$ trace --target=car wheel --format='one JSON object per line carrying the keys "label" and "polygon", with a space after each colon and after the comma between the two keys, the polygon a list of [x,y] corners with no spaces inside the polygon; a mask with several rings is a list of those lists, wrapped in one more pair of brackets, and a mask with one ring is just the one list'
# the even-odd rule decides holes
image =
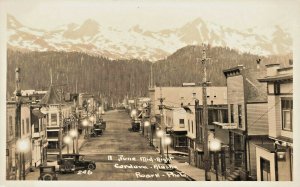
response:
{"label": "car wheel", "polygon": [[89,170],[94,170],[95,168],[95,166],[93,164],[89,164],[88,167]]}
{"label": "car wheel", "polygon": [[46,174],[41,178],[46,181],[51,180],[53,180],[53,176],[49,174]]}

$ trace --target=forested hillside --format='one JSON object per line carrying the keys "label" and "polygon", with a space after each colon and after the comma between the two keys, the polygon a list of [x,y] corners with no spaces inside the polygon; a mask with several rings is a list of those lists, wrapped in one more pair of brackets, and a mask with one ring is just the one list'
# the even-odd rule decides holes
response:
{"label": "forested hillside", "polygon": [[[50,68],[52,71],[53,79],[53,83],[57,85],[61,85],[65,92],[70,91],[75,91],[77,81],[78,92],[88,92],[108,97],[114,100],[114,102],[120,101],[127,95],[130,97],[146,96],[149,83],[151,62],[147,61],[133,60],[110,60],[104,57],[92,56],[83,53],[73,52],[27,52],[25,53],[16,51],[8,50],[7,55],[8,64],[7,65],[7,92],[9,97],[15,89],[14,76],[14,71],[16,67],[21,67],[21,89],[27,89],[46,90],[50,82]],[[167,58],[156,62],[153,66],[154,83],[158,86],[180,86],[184,82],[194,82],[198,83],[202,81],[202,70],[203,66],[201,63],[202,51],[202,47],[198,46],[188,46],[179,50]],[[241,54],[234,50],[228,48],[216,47],[212,48],[208,47],[207,52],[207,57],[210,57],[207,67],[208,80],[212,82],[212,85],[218,86],[225,85],[226,81],[222,71],[227,68],[233,67],[242,64],[247,68],[257,72],[257,65],[256,60],[261,59],[260,67],[259,71],[263,71],[267,63],[288,63],[288,59],[293,57],[290,55],[275,57],[275,56],[267,58],[249,54]]]}

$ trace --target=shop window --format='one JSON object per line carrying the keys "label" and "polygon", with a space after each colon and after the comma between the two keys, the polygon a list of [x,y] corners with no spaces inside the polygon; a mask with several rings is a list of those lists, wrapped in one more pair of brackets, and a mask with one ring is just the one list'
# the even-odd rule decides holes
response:
{"label": "shop window", "polygon": [[270,170],[270,161],[266,160],[267,159],[260,158],[261,172],[261,181],[271,181]]}

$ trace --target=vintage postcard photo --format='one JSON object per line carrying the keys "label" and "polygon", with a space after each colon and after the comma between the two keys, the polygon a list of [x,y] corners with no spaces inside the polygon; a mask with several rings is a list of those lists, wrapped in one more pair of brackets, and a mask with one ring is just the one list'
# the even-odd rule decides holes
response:
{"label": "vintage postcard photo", "polygon": [[192,1],[145,1],[47,0],[11,1],[1,0],[1,15],[4,35],[0,45],[4,47],[1,66],[3,82],[2,131],[3,184],[8,185],[13,182],[30,181],[170,181],[244,181],[295,181],[294,152],[295,123],[293,78],[294,68],[296,18],[299,10],[297,1]]}

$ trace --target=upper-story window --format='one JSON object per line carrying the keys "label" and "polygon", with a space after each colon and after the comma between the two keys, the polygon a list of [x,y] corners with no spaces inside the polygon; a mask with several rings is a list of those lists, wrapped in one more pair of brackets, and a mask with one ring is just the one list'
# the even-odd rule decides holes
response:
{"label": "upper-story window", "polygon": [[185,124],[184,126],[184,119],[179,119],[179,126],[180,128],[184,128]]}
{"label": "upper-story window", "polygon": [[12,116],[9,116],[9,135],[13,135],[13,127]]}
{"label": "upper-story window", "polygon": [[232,104],[230,104],[230,115],[231,123],[234,123],[234,105]]}
{"label": "upper-story window", "polygon": [[238,105],[238,124],[239,128],[242,128],[242,105]]}
{"label": "upper-story window", "polygon": [[30,133],[30,129],[29,118],[26,118],[26,133]]}
{"label": "upper-story window", "polygon": [[25,123],[23,118],[22,120],[22,133],[24,136],[25,132]]}
{"label": "upper-story window", "polygon": [[51,124],[49,125],[53,126],[57,126],[57,114],[51,114]]}
{"label": "upper-story window", "polygon": [[193,133],[194,128],[193,121],[191,121],[192,133]]}
{"label": "upper-story window", "polygon": [[282,98],[281,100],[281,104],[282,120],[282,129],[285,130],[292,131],[293,129],[292,117],[293,115],[293,99],[291,98]]}
{"label": "upper-story window", "polygon": [[188,131],[190,131],[190,120],[188,120]]}
{"label": "upper-story window", "polygon": [[279,95],[280,93],[280,83],[276,82],[274,84],[274,93],[275,95]]}

